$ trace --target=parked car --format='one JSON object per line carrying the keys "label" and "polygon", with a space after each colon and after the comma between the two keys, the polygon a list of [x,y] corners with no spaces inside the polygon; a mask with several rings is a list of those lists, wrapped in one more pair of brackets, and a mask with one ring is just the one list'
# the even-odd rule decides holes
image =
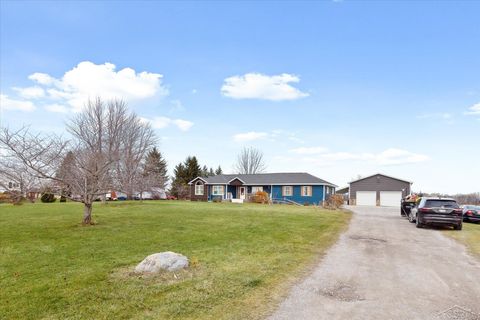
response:
{"label": "parked car", "polygon": [[417,206],[413,207],[410,211],[409,220],[411,223],[415,222],[418,229],[426,225],[442,225],[453,226],[455,230],[462,230],[462,210],[454,199],[449,198],[427,197],[423,197]]}
{"label": "parked car", "polygon": [[462,206],[463,217],[463,221],[468,222],[475,222],[479,223],[480,221],[480,206],[470,205],[466,205]]}

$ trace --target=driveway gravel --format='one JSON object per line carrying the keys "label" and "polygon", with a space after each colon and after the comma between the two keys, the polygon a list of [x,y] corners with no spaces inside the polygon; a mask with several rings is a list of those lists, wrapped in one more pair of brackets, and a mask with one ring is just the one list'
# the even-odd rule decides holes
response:
{"label": "driveway gravel", "polygon": [[440,229],[418,229],[399,214],[399,208],[347,207],[355,213],[348,230],[331,249],[310,275],[292,288],[288,296],[268,319],[287,319],[410,319],[469,319],[480,320],[480,261],[467,253],[464,246],[444,236]]}

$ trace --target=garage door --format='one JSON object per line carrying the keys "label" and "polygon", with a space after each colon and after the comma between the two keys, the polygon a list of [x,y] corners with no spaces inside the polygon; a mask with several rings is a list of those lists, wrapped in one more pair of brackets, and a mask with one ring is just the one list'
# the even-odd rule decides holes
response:
{"label": "garage door", "polygon": [[402,196],[402,192],[400,191],[381,191],[380,194],[380,206],[398,207],[401,205],[400,204]]}
{"label": "garage door", "polygon": [[357,191],[356,194],[356,203],[357,205],[376,206],[376,191]]}

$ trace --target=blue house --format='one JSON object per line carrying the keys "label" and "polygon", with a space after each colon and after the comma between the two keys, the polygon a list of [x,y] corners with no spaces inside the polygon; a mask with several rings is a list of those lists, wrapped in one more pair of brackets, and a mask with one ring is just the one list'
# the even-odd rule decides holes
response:
{"label": "blue house", "polygon": [[242,202],[248,200],[250,196],[255,194],[259,191],[267,192],[272,200],[283,200],[292,201],[302,204],[320,204],[327,199],[330,195],[334,194],[337,186],[333,184],[307,173],[264,173],[260,174],[225,174],[206,177],[198,177],[189,182],[191,190],[191,201],[211,201],[215,199],[228,200],[235,202]]}

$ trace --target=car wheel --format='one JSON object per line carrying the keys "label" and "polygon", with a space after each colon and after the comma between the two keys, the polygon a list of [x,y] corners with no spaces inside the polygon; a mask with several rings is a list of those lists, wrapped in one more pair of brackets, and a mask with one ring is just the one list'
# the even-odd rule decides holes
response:
{"label": "car wheel", "polygon": [[419,228],[423,228],[423,224],[419,222],[418,216],[416,220],[415,219],[416,227]]}
{"label": "car wheel", "polygon": [[460,221],[460,223],[454,226],[454,230],[462,230],[462,224]]}

